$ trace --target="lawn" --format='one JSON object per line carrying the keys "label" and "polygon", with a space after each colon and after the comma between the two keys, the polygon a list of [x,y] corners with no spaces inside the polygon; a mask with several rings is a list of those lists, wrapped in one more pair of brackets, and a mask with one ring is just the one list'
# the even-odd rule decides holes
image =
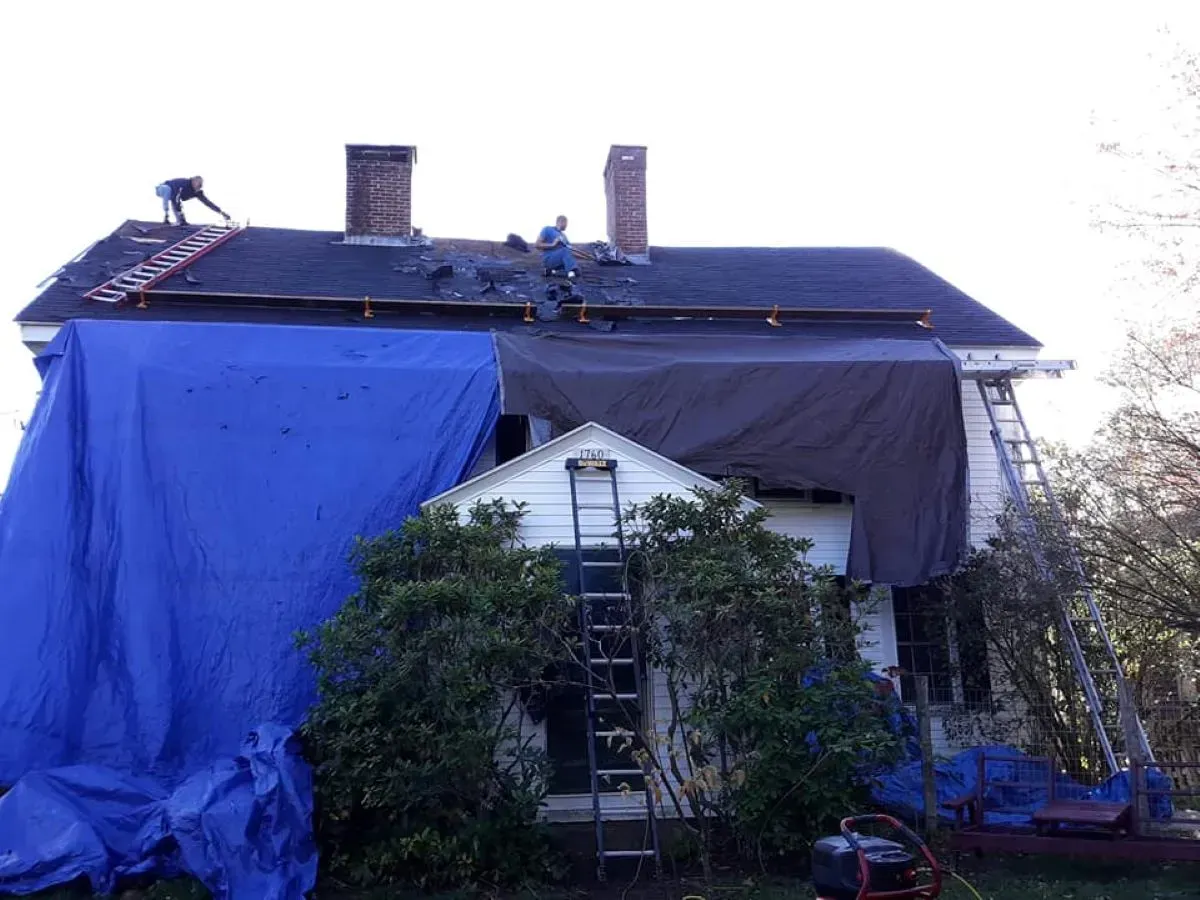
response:
{"label": "lawn", "polygon": [[[985,900],[1179,900],[1200,898],[1200,867],[1168,864],[1134,867],[1124,863],[1073,862],[1027,858],[998,859],[966,866],[962,873]],[[711,900],[811,900],[815,896],[808,884],[801,881],[746,882],[707,888],[695,883],[643,883],[625,893],[625,885],[613,884],[602,890],[551,891],[527,894],[511,900],[584,900],[590,898],[617,900],[681,900],[684,896]],[[201,889],[189,883],[159,884],[145,891],[129,891],[120,895],[121,900],[203,900],[209,895]],[[382,900],[400,895],[385,890],[364,896],[320,892],[317,900]],[[975,894],[954,879],[949,878],[941,896],[947,900],[974,900]],[[38,896],[43,900],[78,900],[80,894],[60,891]]]}

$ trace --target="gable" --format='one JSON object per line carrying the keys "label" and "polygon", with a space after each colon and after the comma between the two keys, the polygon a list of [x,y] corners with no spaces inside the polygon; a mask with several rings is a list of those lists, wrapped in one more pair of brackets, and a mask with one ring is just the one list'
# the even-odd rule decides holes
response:
{"label": "gable", "polygon": [[[642,504],[657,495],[689,496],[695,488],[718,489],[721,485],[592,422],[425,502],[422,507],[449,503],[458,507],[463,516],[475,502],[501,499],[510,504],[521,502],[528,506],[522,522],[522,539],[527,545],[574,544],[574,532],[569,475],[565,465],[569,458],[596,457],[618,461],[616,481],[621,512],[633,504]],[[586,535],[598,535],[611,528],[612,493],[609,475],[582,471],[576,475],[581,531]],[[747,508],[758,508],[760,504],[748,498],[743,501]],[[600,538],[584,539],[585,545],[605,542]]]}

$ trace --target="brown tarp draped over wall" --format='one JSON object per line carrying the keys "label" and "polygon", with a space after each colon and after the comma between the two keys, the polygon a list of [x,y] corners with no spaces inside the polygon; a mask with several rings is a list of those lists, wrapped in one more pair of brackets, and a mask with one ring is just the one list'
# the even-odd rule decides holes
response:
{"label": "brown tarp draped over wall", "polygon": [[593,420],[703,474],[757,477],[763,485],[800,488],[819,487],[853,495],[855,502],[847,575],[881,584],[917,585],[956,569],[968,550],[967,451],[961,404],[959,363],[938,340],[830,339],[791,336],[495,333],[504,412],[548,419],[557,434]]}

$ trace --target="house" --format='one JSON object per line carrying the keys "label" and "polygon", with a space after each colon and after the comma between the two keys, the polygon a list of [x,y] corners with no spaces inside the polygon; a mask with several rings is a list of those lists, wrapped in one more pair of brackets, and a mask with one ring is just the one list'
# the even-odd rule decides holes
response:
{"label": "house", "polygon": [[[84,298],[85,293],[202,230],[128,220],[63,266],[17,317],[25,344],[39,352],[69,320],[236,322],[382,329],[491,331],[499,342],[534,335],[575,350],[623,340],[657,348],[738,345],[750,355],[764,347],[831,346],[843,354],[859,347],[885,379],[893,363],[944,367],[938,351],[956,358],[954,391],[939,396],[942,418],[953,418],[964,446],[970,543],[984,542],[1005,502],[1004,474],[978,378],[1058,373],[1071,363],[1038,361],[1039,341],[905,255],[887,248],[671,248],[649,244],[646,147],[613,146],[604,166],[608,235],[591,246],[575,287],[544,276],[539,259],[516,240],[429,239],[414,227],[412,191],[417,155],[415,146],[346,146],[346,224],[339,232],[254,227],[236,230],[212,250],[120,303]],[[875,577],[878,587],[866,656],[879,667],[898,665],[913,674],[931,675],[936,703],[967,703],[974,688],[960,677],[970,635],[932,634],[921,623],[921,585],[888,586]],[[776,482],[752,460],[741,460],[733,473],[752,477],[754,501],[768,507],[778,530],[815,540],[812,560],[846,573],[853,546],[862,498],[828,483]],[[529,463],[555,434],[586,422],[522,412],[507,406],[468,483],[478,490],[491,470],[506,478]],[[678,468],[685,460],[657,458],[645,464],[659,484],[731,474],[712,450],[709,467],[684,475]],[[930,347],[942,348],[926,358],[885,361],[877,355],[894,346]],[[942,564],[952,564],[957,535],[946,535]],[[834,354],[816,361],[828,369],[853,363]],[[661,417],[685,418],[694,407],[657,410]],[[892,521],[894,531],[911,523]]]}

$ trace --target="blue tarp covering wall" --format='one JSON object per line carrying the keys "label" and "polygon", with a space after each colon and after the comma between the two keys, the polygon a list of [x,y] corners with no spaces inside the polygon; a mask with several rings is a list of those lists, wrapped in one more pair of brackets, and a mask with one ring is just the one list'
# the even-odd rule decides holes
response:
{"label": "blue tarp covering wall", "polygon": [[0,505],[0,782],[9,785],[30,771],[85,763],[175,787],[181,779],[237,755],[247,734],[264,723],[297,726],[313,697],[307,661],[293,646],[293,633],[327,618],[355,588],[347,557],[353,538],[397,527],[423,500],[456,484],[474,464],[499,415],[498,378],[490,335],[220,324],[78,322],[67,324],[39,361],[44,389]]}

